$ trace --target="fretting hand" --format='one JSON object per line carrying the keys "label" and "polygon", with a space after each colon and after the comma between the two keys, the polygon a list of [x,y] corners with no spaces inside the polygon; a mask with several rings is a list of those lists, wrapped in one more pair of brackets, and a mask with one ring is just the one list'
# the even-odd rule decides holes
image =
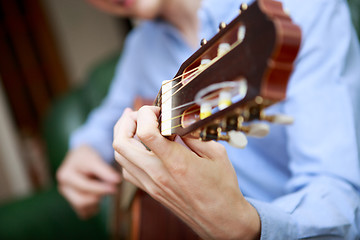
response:
{"label": "fretting hand", "polygon": [[[179,143],[168,140],[159,133],[157,120],[160,108],[154,107],[143,107],[137,113],[127,109],[114,128],[114,140],[115,158],[123,168],[123,177],[148,193],[154,198],[171,210],[182,219],[196,232],[204,239],[255,239],[259,237],[260,229],[260,219],[255,209],[243,197],[239,188],[235,172],[227,156],[225,149],[221,144],[214,142],[203,142],[194,139],[184,138],[183,140],[187,147]],[[148,152],[143,143],[152,150]],[[134,138],[135,133],[141,141]]]}

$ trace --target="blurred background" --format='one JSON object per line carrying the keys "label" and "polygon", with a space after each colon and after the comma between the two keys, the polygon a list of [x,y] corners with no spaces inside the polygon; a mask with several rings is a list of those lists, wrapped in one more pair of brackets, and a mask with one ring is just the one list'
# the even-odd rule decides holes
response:
{"label": "blurred background", "polygon": [[[104,202],[104,209],[98,216],[86,221],[79,220],[68,204],[57,191],[54,175],[67,150],[69,133],[84,122],[89,111],[98,105],[106,94],[125,37],[132,25],[130,20],[110,16],[97,10],[83,0],[0,0],[0,239],[108,239],[111,231],[111,217],[108,203]],[[360,0],[349,0],[354,24],[358,31],[360,27]]]}
{"label": "blurred background", "polygon": [[87,235],[95,239],[99,239],[104,236],[103,222],[95,218],[84,222],[80,221],[57,191],[54,175],[67,150],[69,134],[85,120],[89,111],[100,103],[106,92],[113,75],[115,65],[121,50],[124,38],[131,27],[129,19],[116,18],[99,11],[83,0],[0,0],[0,207],[0,239],[76,239]]}

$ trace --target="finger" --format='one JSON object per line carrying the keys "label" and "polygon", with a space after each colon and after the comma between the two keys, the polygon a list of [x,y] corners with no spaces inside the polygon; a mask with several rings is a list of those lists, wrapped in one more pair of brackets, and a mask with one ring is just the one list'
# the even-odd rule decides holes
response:
{"label": "finger", "polygon": [[131,174],[125,169],[123,169],[122,172],[125,180],[131,183],[137,187],[145,191],[145,187],[144,186],[136,177]]}
{"label": "finger", "polygon": [[[126,108],[123,112],[120,118],[117,122],[114,127],[114,136],[118,135],[118,133],[126,133],[127,137],[133,137],[135,134],[136,127],[136,122],[137,112],[135,112],[131,109],[130,108]],[[132,122],[129,122],[130,125],[126,127],[133,126],[130,128],[125,130],[134,130],[132,131],[126,131],[124,132],[122,128],[123,128],[124,122],[124,117],[126,120],[125,122],[132,120]],[[135,125],[133,125],[134,123]],[[130,119],[127,119],[128,118]],[[122,130],[119,130],[120,129]]]}
{"label": "finger", "polygon": [[134,112],[130,109],[126,109],[123,113],[121,117],[116,124],[114,128],[114,134],[113,147],[115,151],[123,155],[127,152],[131,152],[130,149],[134,151],[138,150],[137,147],[143,148],[142,144],[141,144],[136,140],[133,138],[135,134],[136,130],[137,123],[136,120],[137,116],[137,112]]}
{"label": "finger", "polygon": [[81,167],[83,168],[78,171],[82,171],[87,175],[92,175],[102,181],[107,183],[114,184],[119,184],[121,181],[121,177],[119,173],[114,170],[111,166],[101,160],[101,161],[95,160],[97,161],[92,161],[91,163],[84,165]]}
{"label": "finger", "polygon": [[202,141],[197,139],[189,138],[183,138],[184,143],[194,152],[200,156],[200,157],[204,157],[210,159],[216,159],[223,156],[226,152],[224,146],[217,142],[213,141]]}
{"label": "finger", "polygon": [[117,188],[115,184],[100,181],[92,177],[81,172],[79,172],[72,174],[68,174],[69,177],[68,177],[62,181],[64,185],[72,186],[74,188],[80,190],[78,191],[86,192],[94,194],[103,195],[115,193]]}
{"label": "finger", "polygon": [[[171,188],[167,187],[174,185],[174,181],[167,171],[162,162],[154,153],[146,150],[143,146],[139,146],[140,142],[133,139],[134,138],[124,131],[137,125],[134,120],[130,116],[128,112],[125,112],[118,123],[117,135],[114,140],[115,158],[120,165],[131,175],[137,178],[147,192],[154,194],[164,191],[168,192],[169,195],[178,195],[173,193]],[[144,107],[150,110],[156,120],[156,114],[159,114],[159,108],[155,107]],[[161,139],[166,139],[160,135]],[[139,118],[139,111],[137,114]]]}
{"label": "finger", "polygon": [[131,161],[119,154],[115,152],[115,158],[123,168],[123,177],[127,180],[148,193],[153,196],[157,196],[166,194],[168,198],[172,200],[182,198],[181,194],[177,190],[170,187],[171,186],[175,186],[174,180],[164,168],[163,164],[160,160],[153,156],[148,157],[153,154],[145,150],[144,153],[149,155],[144,162],[140,161],[142,160],[144,155],[134,156],[137,154],[133,152],[134,159]]}
{"label": "finger", "polygon": [[137,128],[136,133],[140,140],[148,147],[158,156],[162,158],[167,158],[170,156],[174,156],[174,150],[176,150],[173,145],[178,143],[170,141],[162,136],[158,128],[158,120],[159,108],[157,107],[143,106],[138,112],[137,124]]}
{"label": "finger", "polygon": [[130,182],[144,190],[145,186],[141,183],[146,182],[148,183],[146,184],[152,184],[152,180],[145,171],[134,164],[130,161],[125,158],[121,155],[119,153],[115,152],[115,158],[118,163],[122,166],[122,170],[124,179]]}
{"label": "finger", "polygon": [[[126,159],[137,159],[142,160],[143,158],[142,154],[147,154],[148,152],[144,146],[139,140],[134,138],[135,132],[136,132],[137,122],[136,117],[137,119],[137,112],[133,112],[131,109],[126,109],[123,113],[121,117],[116,124],[114,128],[114,134],[113,147],[115,151],[115,159],[119,158],[120,156]],[[117,157],[116,154],[120,154]],[[120,161],[118,161],[121,165]]]}
{"label": "finger", "polygon": [[100,196],[95,195],[91,194],[87,194],[82,192],[77,191],[70,187],[61,187],[59,190],[65,197],[69,202],[74,209],[77,214],[82,218],[87,218],[91,216],[92,214],[96,213],[95,209],[96,210],[100,201]]}

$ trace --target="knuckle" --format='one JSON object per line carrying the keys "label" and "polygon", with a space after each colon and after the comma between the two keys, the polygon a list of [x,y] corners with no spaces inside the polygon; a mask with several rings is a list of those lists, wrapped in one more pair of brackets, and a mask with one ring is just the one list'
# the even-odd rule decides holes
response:
{"label": "knuckle", "polygon": [[80,198],[73,202],[74,207],[80,211],[84,211],[90,207],[92,207],[96,205],[97,204],[97,200],[96,202],[95,198],[89,198],[91,197],[86,198],[82,197],[84,198]]}
{"label": "knuckle", "polygon": [[113,142],[112,145],[115,150],[116,150],[121,147],[122,143],[121,145],[121,139],[118,137],[114,136]]}
{"label": "knuckle", "polygon": [[223,145],[219,143],[215,143],[214,146],[213,151],[215,156],[218,157],[226,155],[227,153],[225,146],[223,146]]}
{"label": "knuckle", "polygon": [[225,146],[224,146],[220,144],[218,146],[218,152],[222,155],[227,153],[226,150]]}
{"label": "knuckle", "polygon": [[129,173],[123,168],[122,169],[122,175],[123,179],[129,182],[132,182],[132,178],[131,178]]}
{"label": "knuckle", "polygon": [[149,185],[145,185],[145,191],[149,194],[155,199],[157,199],[161,198],[162,194],[161,195],[161,191],[158,186],[151,184],[147,184]]}
{"label": "knuckle", "polygon": [[113,144],[112,144],[114,151],[115,149],[116,154],[123,155],[126,150],[125,148],[126,144],[127,143],[125,143],[120,139],[114,138]]}
{"label": "knuckle", "polygon": [[169,181],[169,180],[164,174],[158,173],[153,173],[152,176],[153,179],[155,183],[156,183],[161,186],[165,186],[168,185]]}
{"label": "knuckle", "polygon": [[113,129],[113,133],[115,137],[116,135],[120,124],[120,120],[118,120],[114,126]]}
{"label": "knuckle", "polygon": [[80,212],[84,210],[85,208],[85,207],[82,203],[82,201],[78,200],[75,201],[75,200],[72,201],[70,200],[71,205],[73,206],[75,210]]}
{"label": "knuckle", "polygon": [[60,168],[56,173],[56,180],[57,178],[58,182],[63,183],[65,181],[66,177],[66,170],[65,172],[63,168]]}
{"label": "knuckle", "polygon": [[147,143],[148,142],[153,142],[156,138],[156,136],[151,133],[151,132],[144,129],[142,129],[137,132],[137,134],[138,138],[142,141]]}
{"label": "knuckle", "polygon": [[186,174],[188,170],[188,168],[186,164],[184,162],[180,161],[172,161],[174,162],[170,162],[167,167],[170,174],[176,178],[180,177],[184,177]]}

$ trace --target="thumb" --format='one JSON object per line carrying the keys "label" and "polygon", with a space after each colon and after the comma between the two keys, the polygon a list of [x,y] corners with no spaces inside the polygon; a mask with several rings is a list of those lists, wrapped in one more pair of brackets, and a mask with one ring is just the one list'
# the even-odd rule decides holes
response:
{"label": "thumb", "polygon": [[109,165],[101,159],[96,159],[94,158],[90,165],[90,163],[87,164],[87,172],[93,175],[97,178],[105,182],[116,184],[121,182],[121,175]]}
{"label": "thumb", "polygon": [[226,151],[225,147],[221,144],[217,142],[213,141],[202,141],[198,139],[188,138],[182,138],[183,141],[187,146],[189,148],[194,152],[201,157],[207,158],[210,159],[217,159],[222,157],[226,155]]}

